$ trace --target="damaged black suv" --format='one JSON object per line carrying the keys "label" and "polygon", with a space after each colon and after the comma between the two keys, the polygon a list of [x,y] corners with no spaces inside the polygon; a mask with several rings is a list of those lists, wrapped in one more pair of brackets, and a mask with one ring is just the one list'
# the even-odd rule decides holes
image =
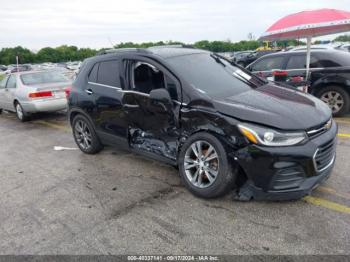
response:
{"label": "damaged black suv", "polygon": [[184,184],[195,195],[206,198],[218,197],[233,189],[237,190],[236,197],[241,200],[258,199],[297,199],[307,194],[330,175],[334,165],[337,127],[336,123],[332,121],[330,108],[320,100],[312,96],[272,82],[268,82],[231,63],[217,54],[197,49],[178,47],[156,47],[145,49],[125,49],[113,50],[85,60],[71,90],[69,97],[69,118],[76,143],[84,153],[93,154],[98,152],[106,145],[114,145],[119,148],[126,148],[133,151],[178,167]]}

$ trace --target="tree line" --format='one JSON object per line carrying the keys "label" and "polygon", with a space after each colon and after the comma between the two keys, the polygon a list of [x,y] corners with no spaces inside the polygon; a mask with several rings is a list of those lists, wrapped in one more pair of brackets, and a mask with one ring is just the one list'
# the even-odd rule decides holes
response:
{"label": "tree line", "polygon": [[[18,54],[20,64],[31,63],[56,62],[79,61],[84,60],[84,59],[95,55],[99,52],[108,48],[99,49],[81,48],[74,46],[63,45],[55,48],[49,47],[42,48],[38,52],[34,52],[26,48],[19,46],[12,48],[2,48],[0,51],[0,64],[8,65],[9,64],[16,64],[16,57]],[[207,50],[214,52],[229,52],[249,50],[254,50],[263,44],[261,42],[254,40],[243,40],[238,42],[224,41],[214,41],[202,40],[190,45],[194,47]],[[175,41],[161,41],[157,42],[146,42],[142,43],[124,42],[115,45],[114,48],[146,48],[154,46],[171,45],[186,45],[186,43]],[[281,47],[301,45],[306,44],[303,42],[295,40],[289,41],[281,41],[274,43],[276,46]],[[350,35],[338,36],[334,41],[344,41],[342,42],[350,41]]]}
{"label": "tree line", "polygon": [[0,64],[8,65],[9,64],[16,64],[16,56],[20,57],[19,58],[19,63],[23,64],[28,63],[33,63],[54,62],[52,63],[62,62],[82,60],[88,57],[95,56],[98,50],[93,49],[89,48],[79,48],[75,46],[70,46],[65,45],[54,48],[46,47],[41,49],[36,53],[26,48],[19,46],[12,48],[2,48],[0,51]]}

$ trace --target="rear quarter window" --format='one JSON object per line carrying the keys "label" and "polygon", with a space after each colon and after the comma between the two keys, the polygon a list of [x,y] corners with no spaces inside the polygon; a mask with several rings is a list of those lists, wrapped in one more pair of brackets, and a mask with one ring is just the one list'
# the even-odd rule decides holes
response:
{"label": "rear quarter window", "polygon": [[350,53],[349,53],[342,51],[336,51],[332,52],[318,53],[316,55],[318,58],[319,62],[324,68],[335,67],[345,67],[350,66]]}
{"label": "rear quarter window", "polygon": [[96,63],[92,68],[89,74],[88,78],[90,82],[94,82],[95,83],[97,82],[97,78],[98,74],[99,63]]}

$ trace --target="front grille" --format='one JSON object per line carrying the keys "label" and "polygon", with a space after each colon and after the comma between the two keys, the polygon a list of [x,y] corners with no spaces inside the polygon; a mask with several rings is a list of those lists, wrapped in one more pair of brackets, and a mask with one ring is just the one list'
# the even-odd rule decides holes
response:
{"label": "front grille", "polygon": [[314,163],[316,171],[319,172],[323,171],[329,167],[330,166],[331,166],[334,161],[335,157],[335,142],[336,141],[332,140],[323,145],[316,150],[314,157]]}
{"label": "front grille", "polygon": [[325,123],[322,123],[322,124],[315,127],[311,129],[307,130],[307,134],[310,139],[314,138],[328,131],[331,126],[331,123],[330,126],[327,126],[328,123],[329,125],[329,121],[333,121],[331,119]]}

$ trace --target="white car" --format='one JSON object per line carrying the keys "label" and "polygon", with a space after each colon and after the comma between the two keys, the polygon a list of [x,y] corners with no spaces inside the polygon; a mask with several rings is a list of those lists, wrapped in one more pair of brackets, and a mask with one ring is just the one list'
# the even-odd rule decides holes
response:
{"label": "white car", "polygon": [[67,69],[71,70],[76,71],[80,69],[81,63],[82,62],[79,61],[75,62],[68,62],[66,68],[67,66]]}
{"label": "white car", "polygon": [[70,91],[71,81],[66,78],[62,73],[53,71],[27,71],[25,72],[12,73],[8,75],[0,81],[0,113],[4,110],[16,112],[18,119],[23,122],[27,120],[31,114],[41,112],[50,112],[64,110],[67,106],[67,96]]}

